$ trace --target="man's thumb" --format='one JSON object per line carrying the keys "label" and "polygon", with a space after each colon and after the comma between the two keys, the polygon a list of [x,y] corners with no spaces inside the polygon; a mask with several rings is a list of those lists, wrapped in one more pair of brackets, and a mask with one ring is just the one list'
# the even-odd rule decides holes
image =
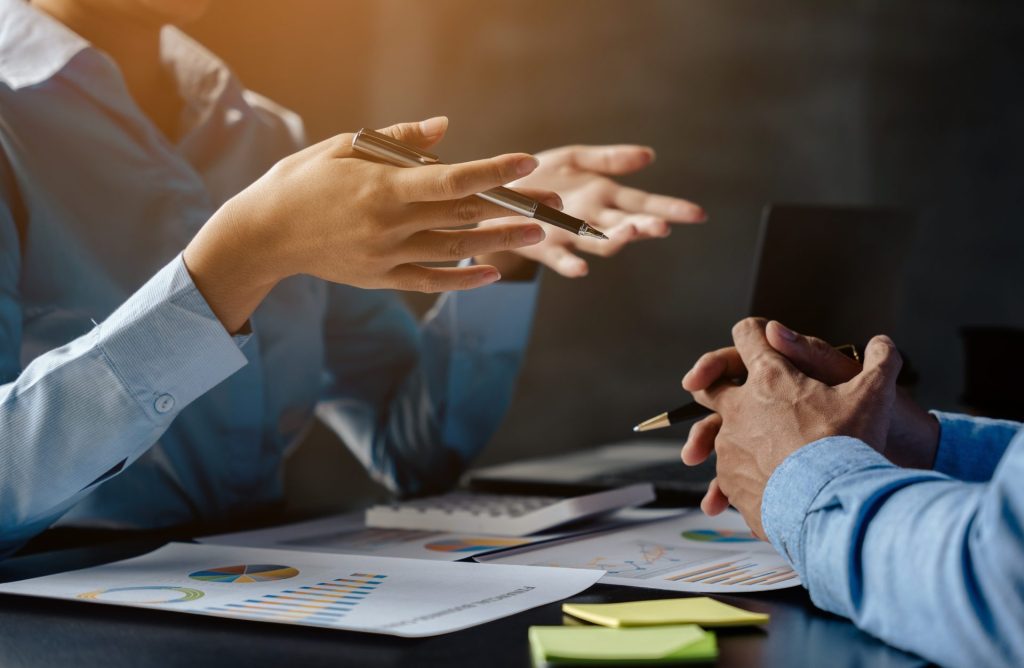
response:
{"label": "man's thumb", "polygon": [[861,376],[865,381],[879,388],[895,388],[896,381],[902,366],[902,358],[893,342],[888,336],[880,335],[872,338],[865,349],[863,370]]}

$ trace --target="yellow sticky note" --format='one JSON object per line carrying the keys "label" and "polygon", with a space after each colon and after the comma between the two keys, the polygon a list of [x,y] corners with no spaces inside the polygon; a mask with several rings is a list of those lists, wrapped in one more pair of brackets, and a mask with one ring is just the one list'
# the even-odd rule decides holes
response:
{"label": "yellow sticky note", "polygon": [[770,615],[750,612],[707,597],[690,597],[692,598],[663,599],[622,603],[598,604],[563,604],[563,612],[592,623],[615,628],[665,625],[694,624],[711,627],[759,625],[768,623]]}
{"label": "yellow sticky note", "polygon": [[528,634],[535,666],[581,665],[671,664],[714,660],[718,655],[716,638],[713,633],[707,632],[694,625],[640,628],[618,629],[590,626],[571,626],[531,627]]}

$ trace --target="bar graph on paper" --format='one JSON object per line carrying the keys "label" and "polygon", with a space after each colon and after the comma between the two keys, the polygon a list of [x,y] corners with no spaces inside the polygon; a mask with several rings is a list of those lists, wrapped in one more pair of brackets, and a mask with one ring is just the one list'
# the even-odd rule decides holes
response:
{"label": "bar graph on paper", "polygon": [[707,591],[711,589],[759,587],[798,583],[797,575],[777,554],[697,549],[687,546],[674,546],[646,540],[634,540],[611,546],[606,543],[593,546],[602,548],[602,553],[576,563],[568,563],[562,560],[545,560],[535,565],[587,568],[598,568],[606,572],[605,582],[640,585],[637,580],[645,581],[641,586],[656,586],[668,589],[689,589]]}
{"label": "bar graph on paper", "polygon": [[385,583],[387,575],[372,573],[353,573],[346,577],[334,578],[313,584],[286,588],[274,593],[208,607],[204,610],[209,614],[247,619],[261,619],[267,621],[315,622],[320,625],[329,625],[341,621]]}

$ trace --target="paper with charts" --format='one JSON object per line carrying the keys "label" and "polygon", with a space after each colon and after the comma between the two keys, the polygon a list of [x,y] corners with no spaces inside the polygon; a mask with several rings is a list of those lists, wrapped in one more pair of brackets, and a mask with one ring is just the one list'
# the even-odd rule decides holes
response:
{"label": "paper with charts", "polygon": [[577,594],[599,579],[601,571],[577,571],[377,557],[351,556],[240,547],[173,543],[146,555],[102,566],[0,585],[0,592],[126,606],[143,607],[194,614],[413,637],[437,635],[481,624]]}
{"label": "paper with charts", "polygon": [[561,536],[557,534],[524,538],[515,537],[451,534],[428,531],[367,528],[363,520],[365,513],[359,512],[316,519],[283,526],[199,538],[199,543],[278,548],[304,551],[386,556],[446,561],[454,561],[497,550],[523,546]]}
{"label": "paper with charts", "polygon": [[732,510],[713,518],[696,511],[671,519],[646,524],[638,527],[528,548],[524,548],[489,556],[477,557],[478,562],[602,570],[607,574],[600,581],[604,583],[675,591],[713,593],[742,593],[781,589],[801,584],[798,576],[770,545],[757,539],[750,532],[739,513]]}
{"label": "paper with charts", "polygon": [[680,514],[677,509],[624,509],[607,517],[598,518],[583,524],[525,537],[444,533],[440,532],[373,528],[365,527],[364,512],[343,514],[261,529],[202,537],[197,541],[209,544],[275,548],[316,552],[384,556],[449,561],[461,560],[484,554],[627,525],[656,520]]}

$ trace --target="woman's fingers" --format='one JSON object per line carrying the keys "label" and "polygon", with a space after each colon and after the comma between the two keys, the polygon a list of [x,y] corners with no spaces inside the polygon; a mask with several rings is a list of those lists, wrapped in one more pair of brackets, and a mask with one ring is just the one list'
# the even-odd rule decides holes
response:
{"label": "woman's fingers", "polygon": [[503,155],[486,159],[451,165],[430,165],[419,167],[394,169],[391,179],[400,198],[407,202],[443,201],[467,197],[505,184],[529,174],[535,170],[539,163],[532,155],[518,153]]}
{"label": "woman's fingers", "polygon": [[403,264],[392,269],[386,276],[386,287],[398,290],[431,293],[474,289],[494,283],[502,277],[495,267],[487,265],[475,265],[464,267],[426,267],[414,264]]}
{"label": "woman's fingers", "polygon": [[[508,209],[474,196],[440,202],[430,202],[422,203],[408,209],[407,223],[402,224],[413,230],[427,230],[460,227],[490,221],[486,224],[503,224],[507,222],[522,222],[530,219],[516,215]],[[560,197],[555,192],[536,189],[519,189],[520,192],[553,208],[560,208],[562,204]]]}
{"label": "woman's fingers", "polygon": [[625,211],[635,213],[644,213],[664,218],[675,222],[690,223],[704,222],[707,218],[705,211],[698,205],[683,199],[648,193],[642,190],[626,187],[617,187],[612,194],[612,203],[618,208]]}
{"label": "woman's fingers", "polygon": [[576,255],[568,248],[560,244],[548,244],[538,249],[535,255],[532,251],[528,256],[562,276],[568,278],[579,278],[585,276],[589,273],[589,266],[586,261]]}
{"label": "woman's fingers", "polygon": [[619,175],[634,172],[648,165],[654,160],[655,154],[651,147],[636,145],[582,146],[567,147],[569,162],[578,169],[608,175]]}
{"label": "woman's fingers", "polygon": [[637,214],[609,208],[605,208],[597,212],[593,217],[593,222],[602,230],[608,233],[620,225],[629,224],[633,225],[639,233],[639,238],[661,238],[669,236],[671,232],[671,227],[664,218],[648,214]]}
{"label": "woman's fingers", "polygon": [[409,261],[420,262],[435,262],[454,261],[485,254],[513,250],[536,244],[545,239],[545,233],[539,224],[527,222],[518,222],[464,230],[429,230],[418,232],[411,237],[403,250],[403,254]]}

